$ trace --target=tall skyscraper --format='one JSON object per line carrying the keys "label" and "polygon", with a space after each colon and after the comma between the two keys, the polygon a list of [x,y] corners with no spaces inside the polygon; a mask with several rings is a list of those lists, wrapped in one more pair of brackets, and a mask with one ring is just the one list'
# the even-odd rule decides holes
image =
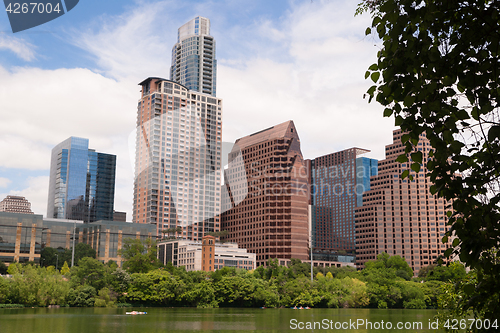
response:
{"label": "tall skyscraper", "polygon": [[229,231],[226,240],[238,243],[239,247],[244,248],[257,255],[257,266],[263,265],[271,258],[296,259],[308,260],[308,204],[309,198],[307,166],[300,149],[300,140],[293,122],[288,121],[283,123],[247,136],[237,140],[229,156],[228,167],[225,171],[225,195],[223,199],[222,229]]}
{"label": "tall skyscraper", "polygon": [[[446,224],[445,211],[446,201],[431,194],[429,190],[433,184],[426,175],[427,171],[425,164],[418,173],[410,172],[415,179],[411,181],[399,178],[403,170],[410,170],[410,163],[400,163],[395,160],[399,155],[404,154],[405,148],[401,141],[402,131],[396,129],[393,133],[393,144],[386,146],[386,159],[379,162],[379,174],[371,178],[369,191],[364,193],[362,206],[356,208],[356,246],[357,250],[356,265],[360,268],[364,267],[364,263],[369,260],[375,260],[379,253],[385,252],[391,255],[398,255],[403,256],[416,275],[420,268],[433,263],[451,244],[442,244],[441,239],[449,228]],[[421,135],[416,150],[422,152],[424,161],[428,160],[431,147],[425,135]]]}
{"label": "tall skyscraper", "polygon": [[8,195],[7,197],[0,202],[0,212],[22,213],[27,214],[33,214],[31,208],[31,204],[25,197],[19,196]]}
{"label": "tall skyscraper", "polygon": [[200,240],[206,232],[217,232],[220,227],[219,214],[221,205],[220,192],[221,176],[222,100],[206,94],[191,90],[181,84],[161,78],[151,77],[141,82],[142,91],[138,106],[136,142],[133,221],[137,223],[149,223],[156,224],[159,236],[163,230],[180,227],[183,231],[179,234],[185,239]]}
{"label": "tall skyscraper", "polygon": [[215,40],[210,34],[210,20],[206,18],[198,16],[186,23],[178,29],[178,39],[172,50],[172,61],[170,73],[170,79],[183,85],[190,90],[216,96],[216,71],[217,67],[215,51]]}
{"label": "tall skyscraper", "polygon": [[116,156],[97,152],[88,148],[89,140],[84,138],[70,137],[52,149],[51,161],[47,218],[73,219],[88,222],[103,220],[113,220],[113,211],[115,186]]}
{"label": "tall skyscraper", "polygon": [[377,174],[377,160],[357,156],[370,151],[358,148],[351,148],[342,151],[322,156],[311,160],[311,223],[315,258],[320,258],[323,254],[326,261],[328,254],[342,253],[354,256],[355,252],[355,209],[362,201],[362,193],[370,189],[370,177]]}

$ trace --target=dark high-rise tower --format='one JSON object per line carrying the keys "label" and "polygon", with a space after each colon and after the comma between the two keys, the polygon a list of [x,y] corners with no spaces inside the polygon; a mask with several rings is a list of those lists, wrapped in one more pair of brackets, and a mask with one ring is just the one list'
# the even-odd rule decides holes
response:
{"label": "dark high-rise tower", "polygon": [[114,195],[115,187],[116,155],[98,153],[88,147],[89,139],[70,137],[52,149],[47,217],[52,218],[81,220],[87,222],[91,222],[99,220],[113,220]]}
{"label": "dark high-rise tower", "polygon": [[178,29],[178,39],[172,50],[172,61],[170,75],[170,79],[183,85],[190,90],[196,91],[216,96],[216,71],[215,40],[210,34],[210,20],[206,18],[198,16],[186,23]]}
{"label": "dark high-rise tower", "polygon": [[311,222],[314,251],[318,260],[322,258],[321,253],[342,253],[354,255],[355,251],[355,207],[362,204],[362,193],[370,189],[370,177],[377,174],[377,160],[357,156],[370,151],[358,148],[351,148],[323,156],[311,160]]}

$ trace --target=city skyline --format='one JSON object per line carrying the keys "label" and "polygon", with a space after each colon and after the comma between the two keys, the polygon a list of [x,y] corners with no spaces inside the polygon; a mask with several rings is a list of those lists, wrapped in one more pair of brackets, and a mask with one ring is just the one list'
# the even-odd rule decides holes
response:
{"label": "city skyline", "polygon": [[[181,4],[168,1],[146,2],[147,6],[132,2],[111,1],[99,7],[95,1],[86,1],[63,17],[24,33],[3,33],[0,38],[0,91],[5,94],[0,103],[2,114],[0,145],[4,155],[0,162],[0,197],[10,194],[24,196],[31,202],[34,213],[46,215],[46,209],[50,154],[51,148],[69,136],[89,137],[95,149],[117,155],[117,190],[115,209],[132,216],[133,186],[133,162],[129,138],[135,127],[138,82],[151,75],[169,76],[171,47],[177,40],[177,29],[187,21],[198,15],[211,19],[211,34],[217,39],[217,95],[224,98],[223,141],[227,142],[293,118],[301,137],[304,158],[311,158],[355,146],[365,147],[373,152],[370,157],[382,159],[385,144],[391,136],[394,120],[382,118],[382,108],[363,101],[363,95],[371,84],[364,80],[364,71],[375,61],[377,41],[365,38],[364,31],[370,20],[369,15],[354,17],[355,4],[345,1],[315,1],[311,3],[278,3],[253,2],[234,4],[227,1],[206,2],[188,1]],[[0,30],[8,32],[7,15],[0,17]],[[26,82],[30,82],[30,98],[24,98]],[[163,28],[156,29],[160,21]]]}

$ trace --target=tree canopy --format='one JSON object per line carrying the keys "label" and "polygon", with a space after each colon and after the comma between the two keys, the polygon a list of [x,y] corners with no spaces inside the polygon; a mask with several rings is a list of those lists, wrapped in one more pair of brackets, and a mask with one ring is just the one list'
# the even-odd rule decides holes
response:
{"label": "tree canopy", "polygon": [[145,273],[160,266],[159,260],[157,258],[157,249],[156,242],[150,239],[143,240],[128,238],[124,240],[123,248],[118,253],[126,260],[122,266],[131,273]]}
{"label": "tree canopy", "polygon": [[[500,311],[500,282],[497,278],[500,274],[498,245],[500,240],[499,220],[500,182],[500,120],[499,109],[500,85],[500,2],[493,0],[363,0],[357,12],[369,11],[373,16],[372,26],[367,29],[367,36],[374,30],[383,43],[377,55],[378,62],[370,66],[366,74],[375,84],[369,88],[367,95],[385,107],[384,117],[395,116],[395,122],[405,133],[402,140],[406,147],[406,155],[399,156],[398,161],[403,163],[411,160],[411,171],[418,172],[424,163],[435,186],[430,189],[433,193],[452,202],[448,215],[451,229],[444,241],[454,234],[453,248],[446,251],[447,256],[455,254],[468,266],[477,270],[477,281],[464,285],[465,300],[463,306],[474,309],[476,315],[492,318]],[[425,133],[432,147],[429,160],[424,160],[422,152],[416,151],[420,135]],[[412,178],[412,172],[408,171],[402,176]]]}

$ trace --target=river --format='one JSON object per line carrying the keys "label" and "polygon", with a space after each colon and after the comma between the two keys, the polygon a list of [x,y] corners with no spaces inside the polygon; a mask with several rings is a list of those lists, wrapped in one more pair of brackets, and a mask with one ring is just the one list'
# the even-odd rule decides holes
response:
{"label": "river", "polygon": [[[371,309],[316,309],[304,310],[282,309],[240,309],[231,308],[209,309],[175,308],[64,308],[58,309],[32,308],[28,309],[0,309],[0,332],[5,333],[142,333],[179,332],[335,332],[439,332],[433,328],[435,310],[409,310],[397,309],[393,310]],[[148,312],[144,315],[127,315],[126,313],[134,310]]]}

